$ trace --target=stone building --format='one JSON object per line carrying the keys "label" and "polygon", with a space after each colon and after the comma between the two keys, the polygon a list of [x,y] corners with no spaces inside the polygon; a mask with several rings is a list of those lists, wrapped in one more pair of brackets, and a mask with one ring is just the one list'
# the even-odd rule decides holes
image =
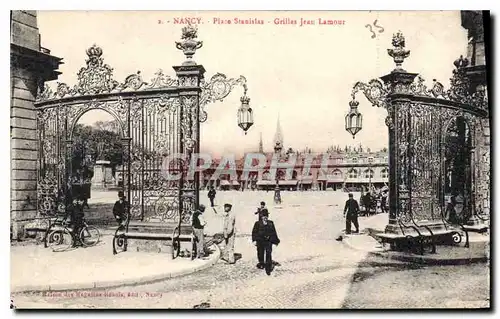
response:
{"label": "stone building", "polygon": [[23,225],[33,220],[36,215],[37,207],[37,153],[36,116],[34,102],[38,89],[44,82],[57,79],[59,74],[58,67],[62,62],[60,58],[50,55],[50,51],[41,47],[39,31],[37,25],[37,11],[11,11],[10,21],[11,25],[11,42],[10,46],[11,66],[11,103],[10,107],[11,113],[11,204],[12,238],[22,237]]}
{"label": "stone building", "polygon": [[[255,152],[264,155],[266,159],[266,163],[260,174],[253,170],[245,171],[245,159],[248,154],[235,161],[236,167],[236,174],[232,176],[228,174],[213,174],[220,163],[220,159],[215,159],[212,167],[204,172],[202,186],[212,185],[223,190],[237,189],[264,190],[274,190],[276,186],[276,176],[278,176],[278,184],[282,190],[354,190],[359,191],[371,187],[380,188],[386,186],[388,182],[388,150],[372,151],[368,148],[347,146],[343,148],[333,146],[321,153],[314,153],[309,150],[297,151],[284,147],[284,136],[278,119],[276,132],[273,141],[274,145],[279,145],[280,155],[279,167],[273,167],[273,157],[277,156],[274,151],[265,153],[263,149],[262,136],[259,142],[259,150]],[[290,177],[285,179],[287,169],[293,169]],[[246,172],[249,177],[246,181],[243,177]],[[295,162],[290,158],[295,157]]]}

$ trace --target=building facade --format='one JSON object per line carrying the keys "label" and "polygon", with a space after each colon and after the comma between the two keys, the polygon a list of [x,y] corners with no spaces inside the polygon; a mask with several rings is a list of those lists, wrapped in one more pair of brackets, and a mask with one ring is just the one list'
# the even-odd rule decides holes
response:
{"label": "building facade", "polygon": [[[278,182],[280,189],[292,191],[303,190],[331,190],[335,191],[348,190],[358,191],[372,187],[379,188],[386,186],[388,182],[388,150],[372,151],[368,148],[347,146],[343,148],[333,146],[321,153],[315,153],[307,149],[303,151],[295,151],[290,148],[286,149],[284,145],[283,134],[278,120],[274,143],[282,151],[263,152],[262,136],[259,142],[259,150],[255,153],[262,154],[265,158],[265,166],[260,170],[245,167],[245,160],[248,154],[235,161],[236,170],[235,174],[217,174],[216,170],[220,165],[221,159],[214,160],[211,168],[203,171],[203,187],[213,186],[221,190],[274,190]],[[273,167],[273,158],[279,158],[278,164]]]}
{"label": "building facade", "polygon": [[39,31],[37,25],[37,11],[29,11],[11,11],[10,21],[11,25],[11,42],[10,46],[11,66],[10,82],[11,90],[11,201],[12,238],[22,237],[23,226],[37,216],[37,177],[38,141],[36,126],[36,114],[34,103],[37,92],[44,82],[57,79],[60,73],[56,71],[61,63],[61,59],[51,55],[49,50],[41,47]]}

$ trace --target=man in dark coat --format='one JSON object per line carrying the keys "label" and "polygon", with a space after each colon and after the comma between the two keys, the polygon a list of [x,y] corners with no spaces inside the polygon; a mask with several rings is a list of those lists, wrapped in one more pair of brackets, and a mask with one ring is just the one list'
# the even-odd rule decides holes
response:
{"label": "man in dark coat", "polygon": [[270,275],[272,270],[272,245],[278,245],[280,242],[273,222],[268,219],[269,214],[267,209],[263,209],[260,213],[261,218],[254,225],[252,232],[252,240],[255,244],[257,248],[257,253],[259,262],[256,266],[260,269],[265,268],[267,275]]}
{"label": "man in dark coat", "polygon": [[350,234],[351,232],[351,223],[353,223],[356,229],[354,232],[357,233],[359,232],[358,215],[359,209],[359,205],[357,201],[353,198],[353,194],[349,193],[349,198],[346,202],[344,210],[344,217],[346,217],[346,234]]}
{"label": "man in dark coat", "polygon": [[128,202],[126,200],[123,191],[119,191],[118,194],[119,200],[115,202],[113,209],[113,214],[115,218],[119,225],[121,225],[127,219],[130,207]]}
{"label": "man in dark coat", "polygon": [[207,224],[203,216],[203,212],[204,214],[206,208],[204,204],[200,204],[198,208],[190,217],[194,235],[195,236],[197,252],[196,253],[197,258],[200,259],[205,257],[205,245],[204,228]]}
{"label": "man in dark coat", "polygon": [[208,197],[210,201],[211,205],[211,207],[214,207],[214,201],[216,194],[216,192],[213,186],[211,186],[209,191],[208,193]]}
{"label": "man in dark coat", "polygon": [[[83,206],[84,200],[80,198],[76,199],[76,201],[75,199],[70,207],[71,215],[71,225],[73,229],[73,234],[75,238],[78,238],[80,232],[83,227],[84,217]],[[73,246],[77,246],[77,241],[73,241]]]}

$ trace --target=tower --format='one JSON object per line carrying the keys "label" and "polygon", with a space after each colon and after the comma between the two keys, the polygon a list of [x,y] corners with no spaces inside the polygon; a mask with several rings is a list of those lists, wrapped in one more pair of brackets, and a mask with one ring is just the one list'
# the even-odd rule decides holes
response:
{"label": "tower", "polygon": [[259,149],[259,153],[263,154],[264,153],[263,148],[262,131],[260,134]]}
{"label": "tower", "polygon": [[281,151],[283,148],[283,135],[280,124],[280,120],[279,116],[278,116],[276,132],[275,131],[274,142],[274,146],[275,152],[281,152]]}

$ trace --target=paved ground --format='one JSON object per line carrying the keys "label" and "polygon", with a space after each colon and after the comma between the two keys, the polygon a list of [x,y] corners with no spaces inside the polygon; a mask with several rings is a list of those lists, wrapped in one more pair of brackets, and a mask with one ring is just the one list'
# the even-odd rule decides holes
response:
{"label": "paved ground", "polygon": [[[366,252],[353,250],[334,240],[344,227],[341,209],[347,194],[330,192],[283,192],[282,197],[284,201],[281,207],[272,207],[272,192],[219,192],[215,202],[220,205],[227,201],[233,203],[237,216],[237,231],[236,252],[242,256],[235,265],[227,265],[221,261],[213,267],[191,275],[151,284],[113,289],[105,291],[98,290],[91,293],[108,295],[98,297],[72,292],[65,296],[32,294],[17,294],[12,297],[16,306],[26,308],[34,307],[63,308],[85,307],[92,308],[192,308],[199,305],[214,308],[351,308],[375,307],[379,308],[422,306],[427,299],[429,305],[444,305],[434,300],[446,300],[448,307],[454,307],[459,304],[470,307],[482,307],[488,302],[489,289],[487,272],[489,268],[483,264],[474,265],[467,268],[463,266],[432,268],[416,268],[404,263],[367,255]],[[273,259],[280,263],[269,277],[256,267],[255,249],[250,242],[250,231],[256,218],[253,213],[261,200],[268,202],[271,214],[282,242],[273,252]],[[220,232],[220,218],[213,212],[206,212],[209,225],[207,233]],[[201,193],[201,201],[207,203],[206,193]],[[463,294],[469,287],[474,287],[471,294]],[[382,293],[376,293],[379,285]],[[459,288],[449,292],[458,284]],[[223,212],[221,205],[216,209]]]}
{"label": "paved ground", "polygon": [[172,260],[168,249],[161,253],[128,252],[112,255],[112,236],[107,235],[94,247],[84,248],[80,247],[61,252],[55,252],[50,248],[44,248],[43,245],[17,246],[11,248],[11,291],[41,290],[56,290],[80,288],[109,287],[127,283],[131,284],[144,281],[168,278],[177,275],[195,271],[200,268],[204,268],[216,261],[218,253],[214,252],[210,257],[204,260],[191,260],[187,258],[177,258]]}

